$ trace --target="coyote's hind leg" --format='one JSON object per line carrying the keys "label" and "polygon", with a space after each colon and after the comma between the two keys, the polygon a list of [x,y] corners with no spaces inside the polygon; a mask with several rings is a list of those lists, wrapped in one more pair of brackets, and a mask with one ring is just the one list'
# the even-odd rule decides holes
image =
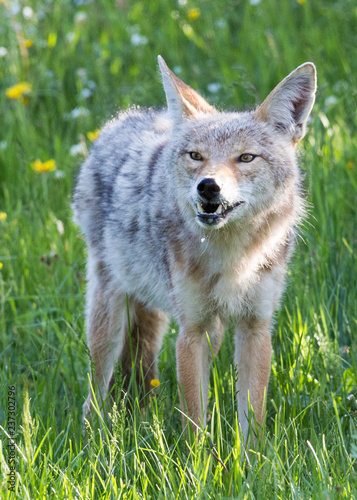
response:
{"label": "coyote's hind leg", "polygon": [[[86,310],[87,314],[87,340],[94,368],[94,378],[92,378],[92,385],[99,405],[100,407],[107,397],[109,383],[113,373],[113,369],[120,356],[122,350],[123,344],[125,320],[125,295],[116,293],[111,289],[109,289],[102,264],[89,258],[88,265],[87,304]],[[93,397],[92,391],[90,388],[88,396],[83,408],[83,414],[84,418],[91,409]]]}
{"label": "coyote's hind leg", "polygon": [[163,336],[167,328],[167,319],[166,315],[158,311],[146,309],[141,303],[130,301],[129,306],[131,333],[126,327],[122,352],[121,357],[122,373],[125,378],[125,386],[127,389],[133,369],[135,370],[135,379],[142,396],[152,390],[151,380],[158,378],[157,364],[157,360],[162,341]]}

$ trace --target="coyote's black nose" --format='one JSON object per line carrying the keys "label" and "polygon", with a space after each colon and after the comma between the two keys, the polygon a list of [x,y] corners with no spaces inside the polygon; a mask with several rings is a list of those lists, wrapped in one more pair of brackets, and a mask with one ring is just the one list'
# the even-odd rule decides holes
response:
{"label": "coyote's black nose", "polygon": [[199,183],[197,187],[197,190],[200,195],[208,200],[210,200],[214,198],[219,195],[220,191],[220,187],[219,186],[213,178],[203,178]]}

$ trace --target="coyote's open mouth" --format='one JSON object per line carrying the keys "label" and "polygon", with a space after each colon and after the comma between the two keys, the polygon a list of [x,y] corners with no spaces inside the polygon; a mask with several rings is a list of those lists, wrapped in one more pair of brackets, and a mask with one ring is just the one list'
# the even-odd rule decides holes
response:
{"label": "coyote's open mouth", "polygon": [[238,206],[244,202],[240,201],[232,205],[225,203],[198,202],[196,205],[197,209],[197,215],[200,221],[206,224],[211,225],[217,224],[218,222],[226,217],[228,213]]}

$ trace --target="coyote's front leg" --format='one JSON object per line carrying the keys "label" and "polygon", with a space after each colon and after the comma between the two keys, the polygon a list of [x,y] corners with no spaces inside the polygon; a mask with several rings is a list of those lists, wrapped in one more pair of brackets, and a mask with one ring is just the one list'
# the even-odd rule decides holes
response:
{"label": "coyote's front leg", "polygon": [[271,338],[269,329],[270,321],[253,318],[251,319],[241,319],[238,323],[235,336],[236,344],[235,362],[238,370],[237,390],[238,396],[238,415],[240,424],[244,438],[246,441],[250,422],[249,421],[248,394],[249,392],[249,402],[254,412],[255,421],[261,426],[263,424],[265,411],[265,398],[269,380],[271,364]]}
{"label": "coyote's front leg", "polygon": [[182,419],[184,425],[186,422],[185,414],[193,421],[196,427],[195,431],[200,427],[206,425],[206,409],[208,397],[210,366],[212,360],[211,345],[215,356],[218,351],[222,340],[223,332],[223,327],[216,317],[216,323],[209,334],[210,340],[210,344],[207,337],[207,330],[203,327],[196,327],[181,331],[176,344],[177,372],[179,387],[180,406],[184,414]]}

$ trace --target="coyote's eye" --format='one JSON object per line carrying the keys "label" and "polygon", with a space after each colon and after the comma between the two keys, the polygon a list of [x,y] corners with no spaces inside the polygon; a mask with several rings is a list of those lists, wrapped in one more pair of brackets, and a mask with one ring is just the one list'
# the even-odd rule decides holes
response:
{"label": "coyote's eye", "polygon": [[189,152],[189,154],[191,158],[192,159],[198,161],[202,161],[203,159],[203,158],[200,153],[193,151],[191,152]]}
{"label": "coyote's eye", "polygon": [[251,162],[256,156],[256,155],[245,153],[247,154],[242,154],[238,159],[238,161],[245,162]]}

